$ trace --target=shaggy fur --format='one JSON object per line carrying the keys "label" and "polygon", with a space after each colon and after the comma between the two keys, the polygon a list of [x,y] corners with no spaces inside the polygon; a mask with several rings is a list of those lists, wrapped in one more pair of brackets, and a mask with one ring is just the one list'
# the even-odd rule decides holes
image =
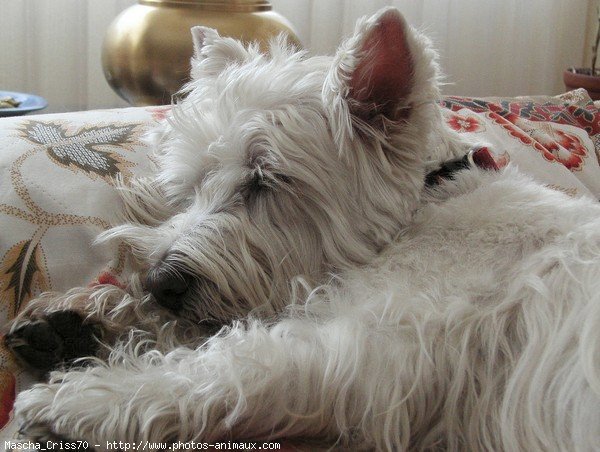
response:
{"label": "shaggy fur", "polygon": [[[158,173],[123,189],[126,221],[101,237],[128,242],[141,270],[126,291],[110,286],[45,296],[32,302],[13,326],[9,341],[18,355],[51,312],[71,310],[102,331],[104,346],[91,366],[53,372],[49,381],[19,395],[15,407],[25,435],[39,438],[48,435],[87,440],[105,450],[107,441],[209,441],[235,439],[308,438],[354,450],[468,450],[513,451],[596,450],[600,441],[600,208],[592,199],[573,199],[536,183],[511,166],[501,171],[465,170],[432,191],[423,190],[425,171],[443,160],[463,155],[470,146],[444,127],[438,107],[438,70],[429,40],[408,26],[396,10],[388,9],[361,21],[333,58],[309,58],[275,41],[268,56],[208,29],[196,28],[192,78],[169,120],[155,132]],[[220,325],[227,325],[207,340],[205,334]]]}

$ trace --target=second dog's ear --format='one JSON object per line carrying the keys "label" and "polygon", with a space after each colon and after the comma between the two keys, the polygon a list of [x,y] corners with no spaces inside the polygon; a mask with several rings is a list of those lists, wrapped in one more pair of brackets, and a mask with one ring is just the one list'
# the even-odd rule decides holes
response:
{"label": "second dog's ear", "polygon": [[353,126],[362,124],[374,128],[378,128],[388,122],[396,122],[407,119],[414,103],[421,102],[423,97],[433,97],[437,94],[435,54],[430,48],[428,41],[410,28],[403,17],[396,9],[388,8],[379,12],[370,18],[361,20],[357,23],[354,35],[342,44],[336,55],[326,80],[323,93],[325,103],[330,109],[337,139],[343,139],[348,131],[351,138]]}
{"label": "second dog's ear", "polygon": [[226,66],[233,63],[246,61],[249,55],[247,50],[241,42],[232,38],[220,36],[217,31],[211,28],[200,26],[196,26],[191,28],[194,50],[194,54],[191,61],[191,73],[192,79],[197,79],[203,76],[210,75],[217,75],[222,72]]}

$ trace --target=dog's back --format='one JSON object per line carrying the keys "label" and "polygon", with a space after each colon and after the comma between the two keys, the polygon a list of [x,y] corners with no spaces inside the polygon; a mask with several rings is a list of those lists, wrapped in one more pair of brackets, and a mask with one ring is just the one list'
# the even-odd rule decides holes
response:
{"label": "dog's back", "polygon": [[[455,174],[455,179],[441,184],[416,216],[413,224],[370,266],[349,273],[340,288],[314,296],[314,305],[321,308],[324,299],[333,305],[336,319],[345,318],[358,346],[371,350],[367,359],[369,400],[381,402],[376,411],[386,412],[387,407],[408,405],[411,409],[390,412],[388,437],[398,425],[408,425],[413,447],[426,449],[441,444],[452,450],[594,450],[600,440],[600,429],[596,428],[600,409],[599,387],[600,273],[600,207],[594,199],[570,197],[540,185],[510,166],[498,173],[474,169]],[[379,393],[396,394],[389,399],[378,399]],[[384,333],[385,341],[373,331]]]}

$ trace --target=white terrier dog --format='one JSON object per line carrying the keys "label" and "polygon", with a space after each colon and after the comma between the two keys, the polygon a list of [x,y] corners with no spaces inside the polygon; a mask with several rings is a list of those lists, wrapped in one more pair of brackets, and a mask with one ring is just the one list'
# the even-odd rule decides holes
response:
{"label": "white terrier dog", "polygon": [[[170,120],[156,132],[158,171],[153,179],[139,180],[123,191],[128,221],[105,234],[103,238],[125,240],[138,260],[144,283],[134,278],[127,290],[106,286],[46,295],[32,302],[14,324],[6,342],[31,366],[46,371],[82,355],[96,354],[91,365],[51,373],[48,384],[39,384],[18,396],[15,409],[25,434],[32,438],[59,437],[86,441],[97,450],[108,450],[107,441],[156,442],[307,438],[356,450],[598,450],[600,440],[600,205],[589,199],[574,199],[533,182],[510,166],[497,172],[474,168],[458,173],[432,190],[423,187],[431,163],[462,156],[472,147],[445,128],[436,100],[439,96],[437,58],[427,39],[408,26],[396,10],[387,9],[357,24],[355,35],[343,43],[334,57],[309,58],[276,41],[269,56],[206,28],[194,28],[195,51],[191,81]],[[110,347],[96,347],[96,334]],[[206,333],[228,324],[207,340]]]}

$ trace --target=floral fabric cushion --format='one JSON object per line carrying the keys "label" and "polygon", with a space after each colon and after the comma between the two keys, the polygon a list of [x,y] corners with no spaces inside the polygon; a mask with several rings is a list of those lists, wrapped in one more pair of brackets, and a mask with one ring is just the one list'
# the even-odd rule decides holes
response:
{"label": "floral fabric cushion", "polygon": [[[99,280],[126,280],[125,249],[106,245],[92,246],[94,237],[109,226],[119,208],[119,200],[114,188],[114,179],[149,172],[153,164],[142,140],[143,134],[163,119],[170,107],[153,107],[6,118],[0,122],[0,327],[10,321],[31,298],[43,291],[62,291]],[[484,99],[448,97],[442,101],[444,118],[451,128],[476,140],[485,143],[543,183],[574,196],[590,196],[600,199],[600,113],[584,91],[578,90],[559,97]],[[14,395],[33,383],[27,373],[20,370],[8,352],[0,345],[0,441],[13,438],[17,428],[11,420]]]}
{"label": "floral fabric cushion", "polygon": [[[125,270],[125,249],[105,245],[93,246],[95,236],[110,225],[119,209],[119,200],[113,184],[118,176],[126,180],[133,175],[148,172],[152,164],[148,156],[147,147],[141,140],[144,133],[164,116],[165,107],[137,108],[5,118],[0,121],[0,326],[6,325],[31,298],[44,291],[62,291],[91,282],[99,276],[104,279],[107,273],[118,279]],[[0,345],[0,441],[14,436],[15,426],[10,422],[12,405],[16,393],[31,384],[30,376],[18,368],[12,357],[4,347]]]}
{"label": "floral fabric cushion", "polygon": [[525,97],[509,99],[488,98],[482,99],[447,97],[442,103],[444,116],[449,126],[458,132],[468,134],[473,139],[491,144],[496,153],[504,154],[525,173],[529,174],[541,182],[572,195],[588,195],[600,200],[600,119],[599,110],[584,90],[576,90],[557,97]]}

